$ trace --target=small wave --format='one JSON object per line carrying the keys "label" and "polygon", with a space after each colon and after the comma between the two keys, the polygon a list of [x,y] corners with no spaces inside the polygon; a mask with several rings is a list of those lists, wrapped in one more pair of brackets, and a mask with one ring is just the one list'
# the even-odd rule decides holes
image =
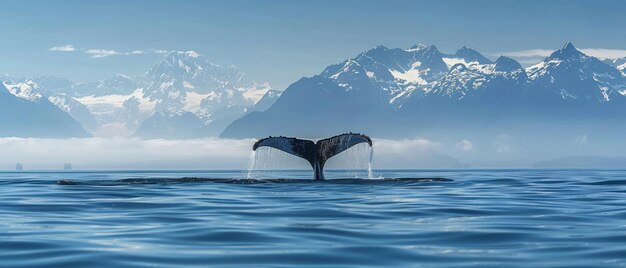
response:
{"label": "small wave", "polygon": [[445,178],[392,178],[370,179],[353,178],[335,179],[320,181],[305,179],[251,179],[229,178],[212,178],[190,177],[185,177],[181,178],[129,178],[114,180],[84,180],[80,181],[68,179],[61,179],[56,182],[59,185],[82,185],[105,186],[135,185],[158,184],[170,184],[193,183],[213,183],[236,184],[255,184],[278,183],[304,183],[327,184],[374,184],[397,183],[415,183],[438,182],[449,182],[454,180]]}
{"label": "small wave", "polygon": [[584,184],[589,185],[596,185],[607,186],[622,185],[626,185],[626,180],[618,179],[620,180],[603,180],[601,181],[584,183]]}

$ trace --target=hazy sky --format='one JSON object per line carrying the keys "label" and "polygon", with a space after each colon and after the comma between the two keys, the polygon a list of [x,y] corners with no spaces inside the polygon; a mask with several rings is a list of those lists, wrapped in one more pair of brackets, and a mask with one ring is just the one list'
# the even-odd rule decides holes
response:
{"label": "hazy sky", "polygon": [[419,42],[436,44],[443,52],[452,52],[465,44],[493,57],[505,51],[514,55],[543,55],[571,40],[579,48],[613,49],[606,53],[621,54],[626,48],[626,36],[624,32],[623,14],[626,9],[626,1],[376,1],[154,1],[30,1],[21,0],[0,2],[0,73],[30,76],[47,73],[63,76],[76,81],[86,81],[105,78],[116,73],[134,74],[144,72],[160,57],[163,50],[194,50],[208,57],[212,62],[223,65],[236,65],[258,82],[269,81],[276,89],[282,89],[302,76],[309,76],[319,73],[325,66],[342,61],[378,44],[394,47],[407,47]]}

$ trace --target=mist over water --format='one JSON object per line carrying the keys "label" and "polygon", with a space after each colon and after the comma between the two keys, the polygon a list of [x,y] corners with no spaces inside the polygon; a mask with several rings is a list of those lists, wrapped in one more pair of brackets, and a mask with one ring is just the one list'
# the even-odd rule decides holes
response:
{"label": "mist over water", "polygon": [[[134,138],[87,138],[65,139],[15,138],[0,138],[0,170],[14,170],[17,163],[23,164],[24,170],[61,170],[67,162],[76,170],[131,170],[144,169],[148,170],[209,169],[246,169],[250,166],[249,159],[255,139],[227,139],[211,138],[180,140],[157,139],[145,140]],[[600,149],[596,150],[588,150],[582,145],[569,144],[567,139],[561,144],[555,141],[551,144],[536,144],[528,141],[523,142],[518,137],[503,135],[492,140],[431,138],[395,139],[373,139],[374,156],[371,162],[375,168],[483,168],[487,167],[510,168],[532,168],[537,162],[548,161],[570,156],[588,156],[582,161],[577,161],[590,167],[624,167],[624,154]],[[327,169],[367,169],[369,148],[363,144],[349,150],[330,159],[327,164]],[[256,169],[310,169],[306,161],[280,152],[267,152],[268,156],[258,159]],[[616,144],[611,146],[613,151],[621,150],[622,145]],[[576,161],[563,161],[564,167]],[[584,141],[591,143],[594,139],[585,137]],[[607,161],[599,156],[614,157]],[[578,141],[572,138],[572,143]]]}
{"label": "mist over water", "polygon": [[[621,267],[625,266],[626,200],[626,171],[616,170],[438,170],[374,170],[375,175],[387,177],[443,177],[454,181],[350,183],[292,183],[236,184],[197,180],[171,181],[166,178],[245,178],[246,171],[72,172],[1,172],[0,180],[3,193],[0,197],[0,266],[116,266],[135,267],[158,266],[203,267],[212,265],[238,267],[243,265],[292,267],[298,265],[357,267],[373,266],[484,267],[494,266],[513,267]],[[282,171],[273,176],[309,181],[312,175],[310,171]],[[328,179],[345,178],[345,171],[326,170]],[[72,185],[58,184],[61,179],[76,182]],[[120,181],[129,177],[137,180]]]}

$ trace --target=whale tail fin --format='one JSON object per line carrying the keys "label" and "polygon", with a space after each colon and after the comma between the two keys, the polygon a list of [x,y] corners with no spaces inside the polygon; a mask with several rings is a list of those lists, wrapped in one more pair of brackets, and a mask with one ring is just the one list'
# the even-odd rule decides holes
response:
{"label": "whale tail fin", "polygon": [[310,163],[315,172],[315,180],[324,180],[323,172],[323,168],[327,160],[336,155],[346,150],[355,145],[362,143],[367,143],[371,146],[373,141],[367,136],[362,134],[352,133],[346,133],[329,138],[320,140],[316,144],[313,141],[287,137],[270,137],[259,140],[253,146],[253,150],[263,147],[269,147],[274,148],[304,159]]}
{"label": "whale tail fin", "polygon": [[313,141],[288,137],[270,137],[262,139],[256,142],[253,146],[253,150],[257,151],[256,150],[260,147],[268,147],[272,148],[277,149],[290,154],[304,159],[308,161],[311,164],[312,168],[317,160],[317,152],[315,143]]}
{"label": "whale tail fin", "polygon": [[320,140],[316,144],[318,157],[321,165],[323,167],[326,161],[332,157],[350,148],[355,145],[362,143],[367,143],[372,147],[372,140],[367,136],[362,134],[354,133],[346,133],[329,138]]}

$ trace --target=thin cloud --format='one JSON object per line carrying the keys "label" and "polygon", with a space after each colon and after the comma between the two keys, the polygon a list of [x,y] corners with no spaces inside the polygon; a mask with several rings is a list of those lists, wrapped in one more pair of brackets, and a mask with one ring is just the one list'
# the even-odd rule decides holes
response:
{"label": "thin cloud", "polygon": [[493,55],[498,55],[510,57],[546,57],[550,55],[555,50],[539,49],[529,49],[531,50],[513,51],[508,51],[489,53]]}
{"label": "thin cloud", "polygon": [[126,55],[141,55],[150,53],[159,54],[163,54],[160,52],[165,50],[152,50],[154,49],[146,50],[135,50],[128,52],[122,52],[111,49],[88,49],[84,51],[85,54],[89,54],[91,58],[103,58],[111,56]]}
{"label": "thin cloud", "polygon": [[[505,56],[517,58],[541,58],[549,56],[555,50],[543,49],[528,49],[530,50],[512,51],[505,51],[489,53],[490,55],[497,56]],[[617,49],[595,48],[583,48],[579,50],[588,55],[591,56],[604,59],[614,59],[626,57],[626,49]]]}
{"label": "thin cloud", "polygon": [[48,50],[51,51],[70,52],[72,52],[76,51],[76,49],[73,45],[68,44],[61,46],[57,46],[49,48]]}
{"label": "thin cloud", "polygon": [[55,46],[48,49],[49,51],[68,52],[83,51],[81,52],[88,55],[92,58],[103,58],[112,56],[129,55],[159,54],[167,53],[167,50],[161,49],[139,49],[126,52],[124,51],[118,51],[113,49],[93,48],[86,49],[82,48],[78,48],[70,44],[59,46]]}
{"label": "thin cloud", "polygon": [[92,55],[91,56],[91,58],[102,58],[117,55],[125,55],[125,53],[119,52],[114,50],[106,49],[89,49],[84,52],[84,53]]}
{"label": "thin cloud", "polygon": [[626,50],[622,49],[614,49],[594,48],[584,48],[586,49],[581,49],[581,51],[588,55],[600,58],[607,59],[616,59],[626,57]]}
{"label": "thin cloud", "polygon": [[472,142],[468,140],[462,140],[457,143],[456,143],[455,147],[459,150],[466,152],[471,151],[473,150],[474,146]]}

